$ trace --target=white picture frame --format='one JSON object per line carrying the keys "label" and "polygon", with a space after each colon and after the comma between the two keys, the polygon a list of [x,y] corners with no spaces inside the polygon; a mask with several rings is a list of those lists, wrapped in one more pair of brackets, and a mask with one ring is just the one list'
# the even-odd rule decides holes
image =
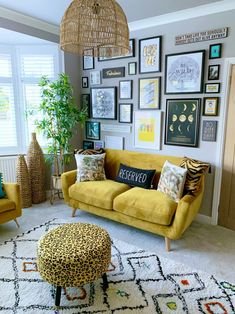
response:
{"label": "white picture frame", "polygon": [[90,74],[90,86],[100,85],[101,83],[101,75],[100,71],[96,70],[98,71],[91,71]]}

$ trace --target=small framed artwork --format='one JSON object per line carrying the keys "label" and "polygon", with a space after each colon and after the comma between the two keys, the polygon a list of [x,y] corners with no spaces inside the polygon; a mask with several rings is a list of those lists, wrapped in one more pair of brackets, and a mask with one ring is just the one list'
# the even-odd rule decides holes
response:
{"label": "small framed artwork", "polygon": [[219,80],[220,70],[220,65],[216,64],[218,65],[210,65],[208,68],[208,80]]}
{"label": "small framed artwork", "polygon": [[165,94],[180,94],[201,93],[203,89],[204,64],[205,56],[205,50],[198,51],[194,51],[190,52],[166,55],[165,80]]}
{"label": "small framed artwork", "polygon": [[133,106],[133,104],[119,104],[119,122],[122,123],[132,123]]}
{"label": "small framed artwork", "polygon": [[220,93],[220,83],[206,83],[205,86],[205,93]]}
{"label": "small framed artwork", "polygon": [[83,70],[87,70],[94,69],[94,54],[93,49],[88,49],[90,50],[86,50],[84,51],[83,60]]}
{"label": "small framed artwork", "polygon": [[83,149],[94,149],[94,142],[92,141],[88,141],[84,140],[83,143]]}
{"label": "small framed artwork", "polygon": [[81,107],[82,109],[86,109],[87,110],[88,118],[90,118],[90,94],[82,94],[81,97]]}
{"label": "small framed artwork", "polygon": [[132,99],[132,82],[133,84],[132,80],[128,80],[124,81],[120,81],[119,84],[119,98],[123,100],[126,99]]}
{"label": "small framed artwork", "polygon": [[91,88],[91,112],[92,118],[97,119],[110,119],[115,120],[117,117],[117,88],[115,87],[95,87]]}
{"label": "small framed artwork", "polygon": [[86,121],[86,129],[85,127],[86,133],[86,138],[89,139],[96,140],[100,140],[100,122]]}
{"label": "small framed artwork", "polygon": [[88,78],[89,77],[82,77],[82,88],[88,88],[89,87]]}
{"label": "small framed artwork", "polygon": [[184,146],[193,147],[198,147],[198,138],[200,122],[200,99],[168,99],[166,109],[165,135],[165,144],[168,145]]}
{"label": "small framed artwork", "polygon": [[209,50],[209,59],[214,59],[221,58],[222,54],[222,43],[217,43],[219,44],[214,44],[210,45]]}
{"label": "small framed artwork", "polygon": [[216,121],[205,120],[203,121],[202,134],[202,141],[216,142],[217,132],[217,126],[218,122]]}
{"label": "small framed artwork", "polygon": [[136,75],[137,73],[137,62],[132,62],[128,63],[128,75]]}
{"label": "small framed artwork", "polygon": [[104,141],[94,141],[94,149],[98,150],[99,149],[104,148]]}
{"label": "small framed artwork", "polygon": [[159,77],[155,77],[153,78],[147,78],[139,79],[139,109],[160,109],[160,100],[161,82],[161,78]]}
{"label": "small framed artwork", "polygon": [[[101,61],[107,61],[111,60],[118,59],[126,58],[135,57],[135,39],[130,39],[129,42],[129,52],[128,54],[123,56],[107,57],[103,57],[99,56],[98,59],[99,63]],[[102,48],[99,48],[100,54],[101,56],[102,54]]]}
{"label": "small framed artwork", "polygon": [[100,85],[101,83],[101,75],[100,71],[91,71],[90,74],[90,85],[92,86],[96,85]]}
{"label": "small framed artwork", "polygon": [[218,114],[218,106],[219,98],[217,97],[206,97],[204,98],[203,111],[203,115],[206,116],[217,116]]}
{"label": "small framed artwork", "polygon": [[155,36],[157,37],[153,37],[139,40],[139,73],[143,74],[144,73],[162,72],[161,71],[161,46],[162,36]]}
{"label": "small framed artwork", "polygon": [[141,111],[135,111],[134,116],[134,145],[136,148],[151,149],[160,150],[161,148],[161,111],[154,111],[145,110]]}

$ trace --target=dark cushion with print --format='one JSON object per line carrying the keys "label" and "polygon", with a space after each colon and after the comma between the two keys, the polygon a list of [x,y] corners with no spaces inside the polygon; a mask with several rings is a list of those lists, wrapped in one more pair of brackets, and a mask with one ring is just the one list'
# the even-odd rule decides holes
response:
{"label": "dark cushion with print", "polygon": [[124,183],[131,186],[140,187],[147,189],[151,188],[152,183],[156,170],[148,170],[131,167],[127,166],[123,164],[120,164],[120,165],[117,176],[116,177],[116,181],[119,182]]}

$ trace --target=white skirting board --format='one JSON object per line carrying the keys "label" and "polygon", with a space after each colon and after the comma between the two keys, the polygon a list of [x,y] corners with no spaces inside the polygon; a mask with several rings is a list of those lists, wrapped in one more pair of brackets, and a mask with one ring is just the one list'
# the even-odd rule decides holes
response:
{"label": "white skirting board", "polygon": [[195,219],[195,221],[200,223],[207,224],[212,224],[212,217],[201,214],[198,214]]}

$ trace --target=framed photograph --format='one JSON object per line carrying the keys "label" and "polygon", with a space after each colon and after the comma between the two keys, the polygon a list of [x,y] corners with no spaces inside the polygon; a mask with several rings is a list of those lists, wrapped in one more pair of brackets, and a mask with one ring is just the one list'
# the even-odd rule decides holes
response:
{"label": "framed photograph", "polygon": [[122,123],[132,123],[133,106],[133,104],[119,104],[119,122]]}
{"label": "framed photograph", "polygon": [[94,149],[98,149],[96,150],[103,148],[104,148],[104,141],[94,141]]}
{"label": "framed photograph", "polygon": [[146,73],[161,72],[161,46],[162,36],[155,36],[157,37],[153,37],[139,40],[139,73]]}
{"label": "framed photograph", "polygon": [[94,69],[94,54],[93,49],[89,49],[84,52],[83,59],[83,70],[87,70]]}
{"label": "framed photograph", "polygon": [[117,88],[115,87],[98,87],[94,88],[91,88],[91,112],[92,118],[97,119],[110,119],[115,120],[117,117]]}
{"label": "framed photograph", "polygon": [[137,62],[132,62],[128,63],[128,75],[136,75],[137,73]]}
{"label": "framed photograph", "polygon": [[208,80],[219,80],[220,70],[220,65],[216,64],[218,65],[210,65],[208,68]]}
{"label": "framed photograph", "polygon": [[205,57],[205,50],[196,51],[183,53],[166,55],[165,78],[165,94],[180,94],[201,93],[203,90],[204,63]]}
{"label": "framed photograph", "polygon": [[220,83],[206,83],[205,86],[205,93],[220,93]]}
{"label": "framed photograph", "polygon": [[218,106],[219,98],[217,97],[209,97],[211,98],[206,97],[204,98],[203,111],[203,115],[206,116],[217,116],[218,114]]}
{"label": "framed photograph", "polygon": [[90,118],[90,94],[82,94],[81,97],[81,108],[84,109],[86,108],[87,110],[88,118]]}
{"label": "framed photograph", "polygon": [[165,144],[168,145],[184,146],[193,147],[198,147],[198,139],[200,124],[200,99],[168,99],[166,109],[165,134]]}
{"label": "framed photograph", "polygon": [[89,139],[96,140],[100,140],[100,122],[86,121],[85,132],[86,130],[86,138]]}
{"label": "framed photograph", "polygon": [[125,81],[120,81],[119,84],[119,98],[122,99],[132,99],[132,87],[133,81],[131,80],[127,80]]}
{"label": "framed photograph", "polygon": [[209,50],[209,59],[214,59],[221,58],[222,54],[222,43],[217,43],[219,44],[214,44],[210,45]]}
{"label": "framed photograph", "polygon": [[[107,57],[98,57],[98,61],[100,62],[101,61],[107,61],[111,60],[118,59],[126,58],[135,57],[135,39],[130,39],[129,42],[129,52],[130,50],[129,54],[128,54],[124,56]],[[98,49],[101,51],[102,54],[102,48]]]}
{"label": "framed photograph", "polygon": [[156,150],[160,150],[161,142],[161,112],[159,111],[154,111],[145,110],[141,111],[135,111],[134,114],[134,144],[135,148],[152,149]]}
{"label": "framed photograph", "polygon": [[202,141],[216,142],[217,132],[217,126],[218,122],[216,121],[205,120],[203,121],[202,134]]}
{"label": "framed photograph", "polygon": [[94,149],[94,142],[92,141],[88,141],[84,140],[83,143],[83,149]]}
{"label": "framed photograph", "polygon": [[89,87],[88,78],[89,77],[82,77],[82,88],[88,88]]}
{"label": "framed photograph", "polygon": [[139,79],[139,109],[160,109],[160,104],[161,84],[161,78],[159,77],[155,77],[153,78],[147,78]]}
{"label": "framed photograph", "polygon": [[96,85],[100,85],[101,83],[101,75],[100,71],[91,71],[90,74],[90,85],[92,86]]}

